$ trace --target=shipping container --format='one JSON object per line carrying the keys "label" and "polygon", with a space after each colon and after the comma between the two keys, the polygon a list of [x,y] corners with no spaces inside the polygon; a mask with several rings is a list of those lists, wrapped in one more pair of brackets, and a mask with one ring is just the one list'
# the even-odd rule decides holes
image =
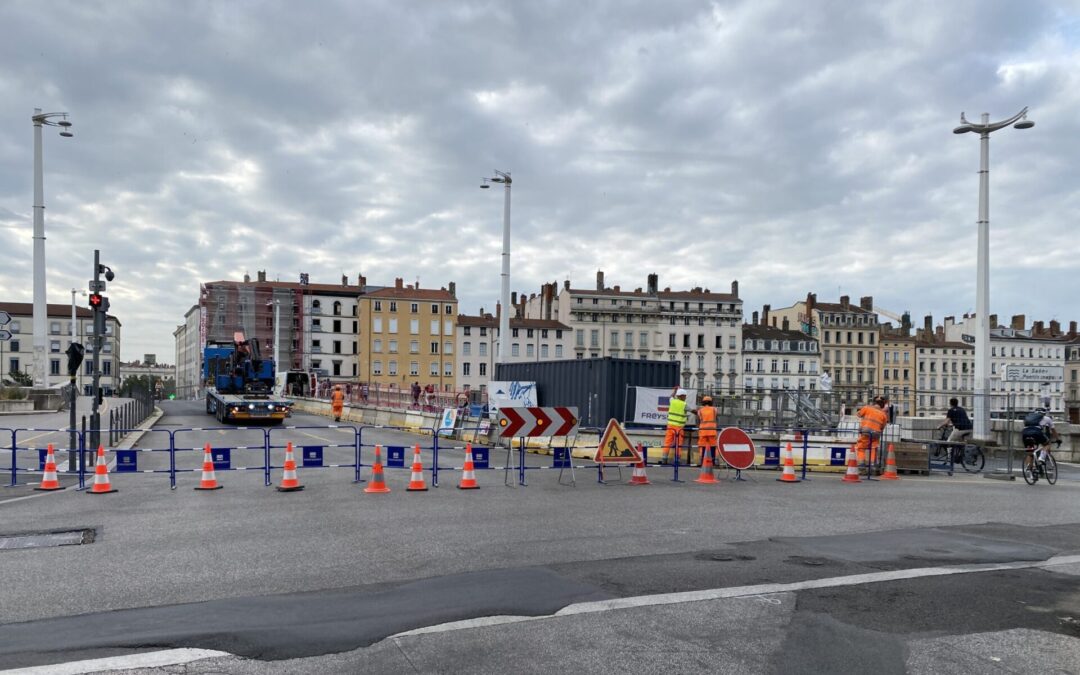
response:
{"label": "shipping container", "polygon": [[604,427],[611,418],[623,421],[633,418],[634,399],[628,388],[633,386],[670,388],[679,383],[679,363],[674,361],[649,361],[606,357],[602,358],[496,364],[496,381],[536,382],[538,406],[577,406],[581,427]]}

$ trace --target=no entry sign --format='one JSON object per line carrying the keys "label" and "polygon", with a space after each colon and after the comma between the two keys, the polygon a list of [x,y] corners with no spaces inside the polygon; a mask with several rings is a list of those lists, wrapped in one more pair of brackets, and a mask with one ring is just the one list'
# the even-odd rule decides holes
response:
{"label": "no entry sign", "polygon": [[756,453],[752,439],[741,429],[734,427],[727,427],[720,431],[718,438],[718,452],[725,462],[734,469],[743,470],[748,469],[754,464]]}

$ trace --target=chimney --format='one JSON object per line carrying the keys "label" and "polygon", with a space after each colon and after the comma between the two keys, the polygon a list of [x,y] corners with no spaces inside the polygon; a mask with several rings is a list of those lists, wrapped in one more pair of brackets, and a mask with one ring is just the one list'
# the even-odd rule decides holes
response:
{"label": "chimney", "polygon": [[556,286],[555,282],[550,284],[546,284],[544,288],[544,305],[542,317],[547,320],[551,320],[553,309],[552,305],[553,303],[554,291]]}
{"label": "chimney", "polygon": [[869,312],[873,311],[873,296],[865,296],[860,298],[860,307],[865,310]]}
{"label": "chimney", "polygon": [[926,315],[924,318],[924,332],[929,335],[933,333],[933,324],[932,315]]}
{"label": "chimney", "polygon": [[452,281],[448,285],[448,293],[456,299],[456,282]]}
{"label": "chimney", "polygon": [[[998,314],[991,314],[989,317],[989,325],[991,329],[997,328],[999,327],[998,318]],[[974,318],[974,315],[971,315],[971,318]],[[969,318],[966,315],[965,318]]]}
{"label": "chimney", "polygon": [[840,303],[842,307],[846,310],[850,307],[850,297],[846,295],[840,297]]}
{"label": "chimney", "polygon": [[647,293],[650,295],[656,295],[658,291],[658,274],[649,274],[647,280]]}
{"label": "chimney", "polygon": [[808,293],[805,305],[806,305],[806,314],[808,318],[812,319],[814,310],[816,306],[816,294],[812,293]]}
{"label": "chimney", "polygon": [[669,287],[665,287],[664,290],[665,293],[669,293],[671,292],[671,288]]}
{"label": "chimney", "polygon": [[247,273],[246,272],[243,279],[244,281],[244,283],[250,283],[251,279],[249,274]]}
{"label": "chimney", "polygon": [[604,275],[603,271],[598,271],[596,277],[596,290],[600,291],[604,291]]}
{"label": "chimney", "polygon": [[1074,338],[1077,334],[1077,321],[1070,321],[1069,328],[1069,336]]}
{"label": "chimney", "polygon": [[935,337],[940,341],[944,341],[944,328],[940,325],[935,328],[934,333]]}
{"label": "chimney", "polygon": [[366,287],[366,277],[362,275],[358,275],[358,286],[362,289]]}
{"label": "chimney", "polygon": [[782,330],[786,331],[790,330],[790,328],[789,319],[785,316],[782,321]]}
{"label": "chimney", "polygon": [[348,276],[343,274],[341,280],[342,278],[342,285],[344,286],[348,286]]}
{"label": "chimney", "polygon": [[1044,325],[1043,321],[1035,321],[1033,324],[1033,330],[1032,328],[1033,335],[1038,336],[1042,336],[1044,332]]}
{"label": "chimney", "polygon": [[752,325],[757,325],[759,321],[759,314],[756,310],[752,312]]}
{"label": "chimney", "polygon": [[1061,335],[1061,327],[1059,322],[1055,320],[1051,320],[1049,323],[1049,330],[1051,336],[1056,337]]}
{"label": "chimney", "polygon": [[497,302],[496,305],[495,319],[501,319],[501,313],[502,311],[501,302]]}
{"label": "chimney", "polygon": [[402,278],[395,278],[395,288],[398,289],[403,289],[403,285],[404,283]]}
{"label": "chimney", "polygon": [[911,331],[912,325],[910,313],[906,312],[901,316],[901,334],[905,337],[909,337]]}
{"label": "chimney", "polygon": [[771,317],[771,326],[774,328],[778,327],[777,326],[777,319],[775,316]]}
{"label": "chimney", "polygon": [[615,293],[619,293],[620,291],[620,287],[619,285],[615,285],[614,287],[613,285],[613,290]]}
{"label": "chimney", "polygon": [[515,290],[511,292],[511,297],[510,299],[511,305],[516,307],[518,304],[518,294]]}
{"label": "chimney", "polygon": [[737,298],[739,293],[739,283],[737,280],[733,280],[731,284],[731,294]]}
{"label": "chimney", "polygon": [[1021,314],[1022,315],[1013,315],[1011,321],[1010,327],[1017,330],[1021,330],[1025,329],[1026,319],[1025,315]]}
{"label": "chimney", "polygon": [[765,304],[762,310],[762,322],[765,326],[769,324],[769,317],[771,305]]}
{"label": "chimney", "polygon": [[566,280],[564,280],[564,288],[565,290],[569,290],[570,288],[570,280],[568,279]]}
{"label": "chimney", "polygon": [[259,282],[266,282],[266,274],[265,270],[261,270],[257,272],[257,278]]}

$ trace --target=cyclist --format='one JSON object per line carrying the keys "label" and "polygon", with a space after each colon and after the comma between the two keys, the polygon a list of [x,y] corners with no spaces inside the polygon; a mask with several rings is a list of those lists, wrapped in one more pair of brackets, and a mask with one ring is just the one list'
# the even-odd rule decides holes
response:
{"label": "cyclist", "polygon": [[946,419],[936,428],[940,430],[951,424],[953,428],[946,442],[961,442],[971,436],[973,426],[965,409],[959,405],[958,399],[954,397],[949,400],[950,407],[946,414]]}
{"label": "cyclist", "polygon": [[1039,452],[1035,460],[1040,464],[1045,464],[1050,442],[1054,441],[1060,446],[1061,442],[1060,437],[1054,425],[1053,419],[1047,413],[1046,408],[1040,407],[1029,413],[1024,418],[1024,428],[1022,432],[1022,438],[1025,448],[1032,449],[1038,448]]}

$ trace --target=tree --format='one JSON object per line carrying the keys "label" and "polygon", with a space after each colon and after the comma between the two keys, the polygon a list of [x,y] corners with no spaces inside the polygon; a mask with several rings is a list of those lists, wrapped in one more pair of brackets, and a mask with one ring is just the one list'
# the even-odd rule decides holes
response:
{"label": "tree", "polygon": [[33,382],[32,376],[30,374],[22,372],[18,370],[14,370],[9,373],[10,378],[18,385],[27,387],[32,386]]}

